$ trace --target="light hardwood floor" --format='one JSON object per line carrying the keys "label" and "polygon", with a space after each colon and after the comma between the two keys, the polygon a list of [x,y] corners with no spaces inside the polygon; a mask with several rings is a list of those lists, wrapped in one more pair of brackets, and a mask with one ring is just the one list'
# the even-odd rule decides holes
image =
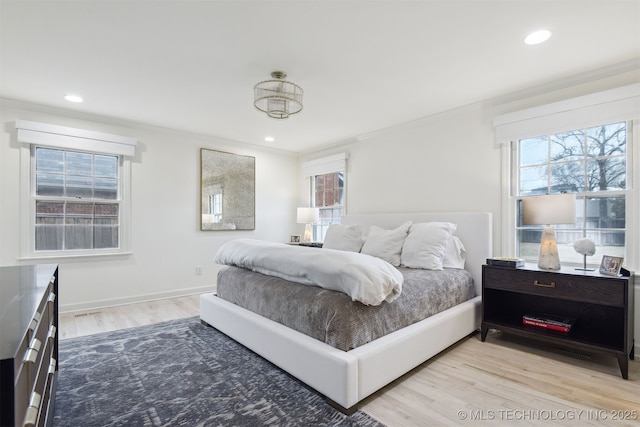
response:
{"label": "light hardwood floor", "polygon": [[116,306],[80,312],[63,313],[59,314],[59,339],[64,339],[133,327],[143,326],[170,320],[195,316],[199,315],[199,295],[191,295],[183,297]]}
{"label": "light hardwood floor", "polygon": [[[477,334],[466,338],[366,399],[361,406],[362,410],[390,427],[505,425],[576,425],[640,426],[640,360],[631,361],[628,381],[621,378],[616,359],[611,357],[573,353],[503,335],[497,332],[491,332],[483,344]],[[197,316],[199,312],[199,296],[190,296],[60,315],[59,333],[61,339],[150,324],[173,319]]]}

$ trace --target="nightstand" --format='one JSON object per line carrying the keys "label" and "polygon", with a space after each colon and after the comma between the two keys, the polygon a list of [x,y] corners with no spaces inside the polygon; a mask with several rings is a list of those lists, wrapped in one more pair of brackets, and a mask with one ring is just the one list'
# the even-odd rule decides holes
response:
{"label": "nightstand", "polygon": [[[483,315],[480,340],[485,341],[489,328],[542,341],[581,351],[603,353],[617,357],[623,379],[628,379],[628,360],[634,358],[633,318],[634,314],[633,273],[626,277],[601,275],[597,272],[586,272],[567,268],[557,271],[542,270],[529,264],[523,268],[513,268],[484,265],[482,273],[483,281],[482,285]],[[567,333],[523,324],[523,315],[547,315],[574,319],[574,324]]]}
{"label": "nightstand", "polygon": [[300,243],[299,246],[306,247],[321,248],[323,247],[323,243],[321,242],[307,242],[309,243],[302,242],[304,243]]}

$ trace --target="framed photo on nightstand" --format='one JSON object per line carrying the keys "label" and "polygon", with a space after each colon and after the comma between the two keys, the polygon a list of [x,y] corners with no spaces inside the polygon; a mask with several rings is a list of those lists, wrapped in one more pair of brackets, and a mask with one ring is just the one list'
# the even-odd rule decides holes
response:
{"label": "framed photo on nightstand", "polygon": [[293,234],[290,236],[289,244],[300,244],[301,242],[301,235]]}
{"label": "framed photo on nightstand", "polygon": [[605,275],[618,276],[622,267],[623,259],[622,257],[616,257],[607,255],[603,255],[603,256],[599,270],[600,273]]}

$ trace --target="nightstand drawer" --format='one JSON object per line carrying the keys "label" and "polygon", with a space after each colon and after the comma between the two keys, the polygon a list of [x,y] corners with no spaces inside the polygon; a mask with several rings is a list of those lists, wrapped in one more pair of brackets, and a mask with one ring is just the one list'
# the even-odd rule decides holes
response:
{"label": "nightstand drawer", "polygon": [[623,283],[615,280],[595,277],[587,277],[579,275],[559,274],[527,270],[500,268],[484,268],[484,287],[492,289],[498,289],[535,295],[614,306],[624,307],[625,301],[625,287]]}

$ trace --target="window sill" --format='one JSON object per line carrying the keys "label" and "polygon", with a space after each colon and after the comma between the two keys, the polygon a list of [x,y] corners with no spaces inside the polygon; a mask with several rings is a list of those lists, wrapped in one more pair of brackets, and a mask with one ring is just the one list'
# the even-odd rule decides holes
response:
{"label": "window sill", "polygon": [[122,256],[123,257],[127,257],[133,255],[133,252],[119,252],[115,253],[97,253],[93,254],[89,253],[81,254],[47,255],[38,255],[19,257],[17,261],[40,261],[63,260],[88,259],[110,258]]}

